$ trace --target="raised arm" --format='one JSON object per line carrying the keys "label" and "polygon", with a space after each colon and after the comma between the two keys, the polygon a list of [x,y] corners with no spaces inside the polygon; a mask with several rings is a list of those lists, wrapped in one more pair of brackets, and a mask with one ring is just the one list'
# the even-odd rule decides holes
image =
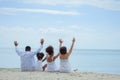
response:
{"label": "raised arm", "polygon": [[43,62],[47,59],[47,55],[42,61]]}
{"label": "raised arm", "polygon": [[14,41],[15,49],[17,54],[20,56],[22,55],[22,51],[21,51],[17,48],[18,44],[18,42],[16,41]]}
{"label": "raised arm", "polygon": [[43,62],[48,58],[48,54],[46,54],[46,57],[41,61]]}
{"label": "raised arm", "polygon": [[56,57],[57,59],[60,53],[60,48],[62,47],[62,43],[63,43],[62,39],[59,39],[59,51],[58,53],[54,58],[55,61]]}
{"label": "raised arm", "polygon": [[70,55],[72,52],[73,47],[75,42],[75,38],[73,38],[71,46],[68,53]]}
{"label": "raised arm", "polygon": [[34,52],[34,56],[35,55],[43,48],[44,40],[45,39],[41,39],[40,42],[41,46]]}
{"label": "raised arm", "polygon": [[59,47],[59,52],[60,54],[60,49],[62,46],[63,40],[61,39],[59,39],[59,44],[60,42]]}

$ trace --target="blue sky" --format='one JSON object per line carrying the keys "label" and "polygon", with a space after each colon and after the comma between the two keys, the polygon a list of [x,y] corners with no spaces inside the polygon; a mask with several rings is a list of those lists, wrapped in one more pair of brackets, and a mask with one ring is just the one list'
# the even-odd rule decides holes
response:
{"label": "blue sky", "polygon": [[14,48],[13,41],[16,40],[19,42],[21,48],[27,45],[33,46],[31,47],[35,48],[38,47],[40,38],[44,38],[45,40],[45,46],[52,45],[56,48],[58,48],[58,39],[61,38],[64,40],[64,44],[62,45],[66,45],[68,47],[70,46],[72,38],[75,37],[76,39],[75,49],[120,49],[120,0],[0,0],[0,48]]}

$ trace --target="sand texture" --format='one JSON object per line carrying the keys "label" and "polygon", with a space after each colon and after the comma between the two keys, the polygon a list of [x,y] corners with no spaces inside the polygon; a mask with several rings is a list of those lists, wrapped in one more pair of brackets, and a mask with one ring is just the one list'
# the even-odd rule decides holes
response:
{"label": "sand texture", "polygon": [[116,74],[105,74],[101,73],[85,72],[77,72],[67,73],[51,72],[21,72],[20,69],[4,69],[4,68],[2,69],[1,67],[0,72],[0,80],[120,80],[120,75]]}

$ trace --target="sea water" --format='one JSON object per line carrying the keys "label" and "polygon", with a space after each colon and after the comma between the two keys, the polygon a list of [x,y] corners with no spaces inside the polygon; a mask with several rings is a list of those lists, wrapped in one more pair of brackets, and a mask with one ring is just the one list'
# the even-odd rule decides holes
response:
{"label": "sea water", "polygon": [[73,55],[72,55],[70,60],[73,66],[73,68],[78,68],[80,72],[81,71],[94,72],[107,73],[120,74],[120,50],[81,50],[77,49],[79,50],[74,50],[74,51]]}
{"label": "sea water", "polygon": [[[72,69],[73,70],[77,69],[78,71],[83,72],[90,72],[105,73],[120,74],[120,50],[113,50],[111,49],[107,50],[99,49],[101,50],[91,49],[73,49],[72,53],[69,58],[69,59]],[[0,68],[20,68],[20,58],[15,51],[15,49],[13,48],[1,48],[0,51]],[[59,67],[59,57],[56,62]],[[35,55],[35,59],[36,61],[36,57]],[[43,65],[45,63],[44,61]]]}

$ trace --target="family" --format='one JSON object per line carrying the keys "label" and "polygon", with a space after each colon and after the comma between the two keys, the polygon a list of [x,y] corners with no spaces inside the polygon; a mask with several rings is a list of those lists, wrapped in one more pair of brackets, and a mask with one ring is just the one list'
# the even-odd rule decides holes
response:
{"label": "family", "polygon": [[[25,51],[20,51],[18,48],[18,43],[19,42],[15,41],[14,42],[16,53],[20,56],[21,62],[21,71],[41,71],[54,72],[58,71],[59,72],[64,72],[68,73],[72,71],[71,68],[69,61],[69,56],[71,55],[73,47],[75,42],[75,38],[73,38],[72,41],[72,43],[69,50],[67,52],[67,48],[64,46],[62,46],[63,40],[61,39],[59,39],[59,50],[57,55],[54,55],[54,50],[53,46],[49,45],[51,46],[49,46],[45,49],[46,53],[47,53],[45,58],[44,59],[44,54],[43,52],[39,52],[42,50],[44,42],[44,39],[41,39],[40,42],[41,45],[40,46],[37,50],[33,52],[32,50],[31,52],[31,48],[30,46],[26,46],[25,49]],[[56,67],[56,65],[55,60],[59,57],[60,59],[60,65],[58,70]],[[34,56],[36,55],[37,59],[37,62],[35,62]],[[47,63],[44,65],[41,64],[46,60]]]}

